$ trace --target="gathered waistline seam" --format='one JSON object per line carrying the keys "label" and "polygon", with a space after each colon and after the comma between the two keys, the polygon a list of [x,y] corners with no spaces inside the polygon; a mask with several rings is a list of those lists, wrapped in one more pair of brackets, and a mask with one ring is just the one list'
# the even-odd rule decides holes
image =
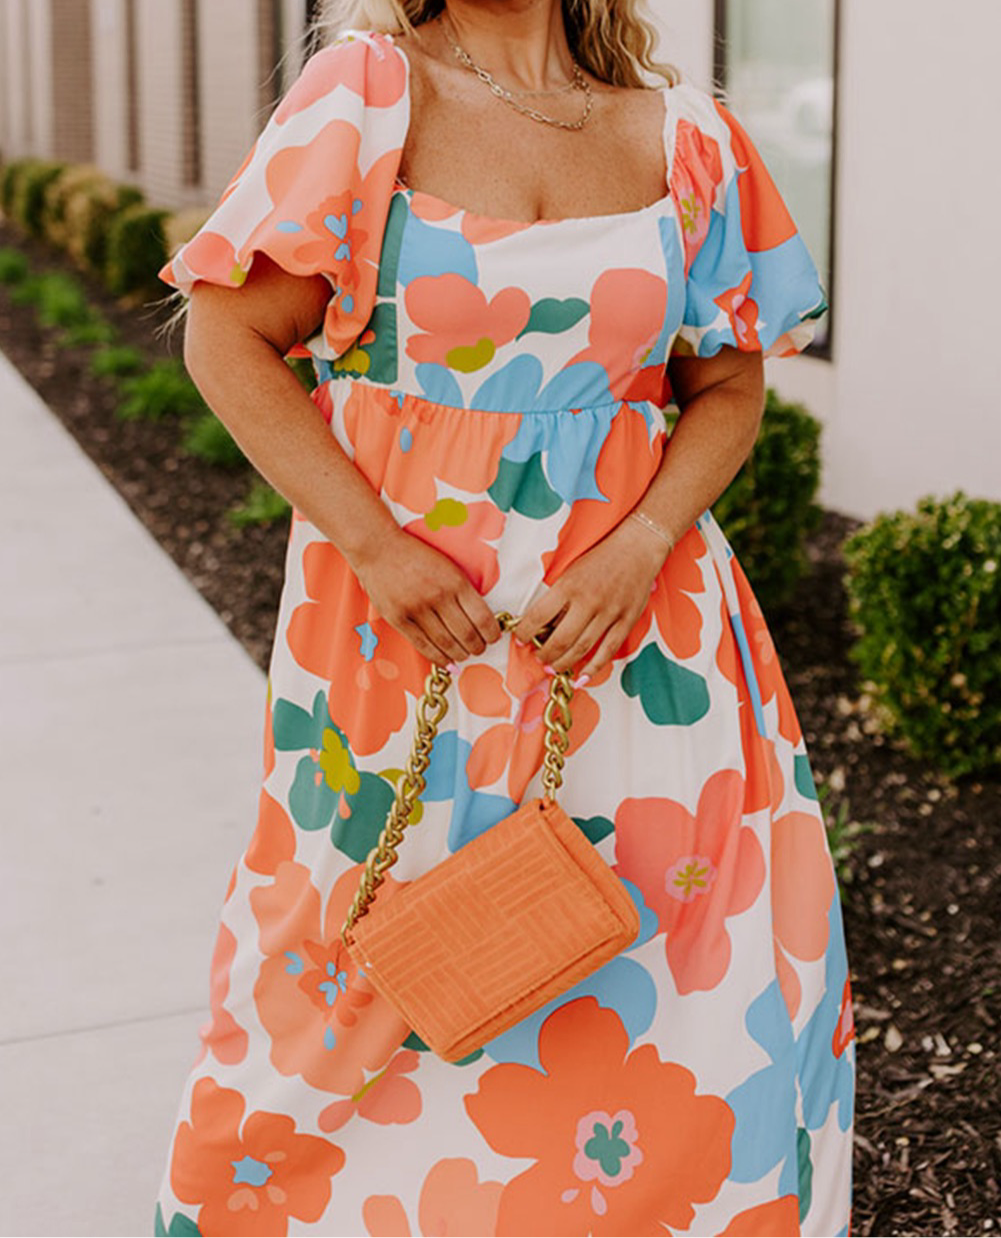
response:
{"label": "gathered waistline seam", "polygon": [[[659,405],[650,400],[616,399],[594,403],[573,404],[544,409],[534,408],[518,408],[494,409],[454,405],[433,399],[421,393],[403,391],[386,384],[374,383],[357,379],[347,379],[349,386],[384,392],[394,398],[400,397],[451,411],[496,415],[500,416],[567,413],[571,414],[601,411],[607,409],[618,409],[624,406],[638,408],[642,407],[660,409]],[[345,379],[335,374],[323,380],[318,386],[344,383]]]}

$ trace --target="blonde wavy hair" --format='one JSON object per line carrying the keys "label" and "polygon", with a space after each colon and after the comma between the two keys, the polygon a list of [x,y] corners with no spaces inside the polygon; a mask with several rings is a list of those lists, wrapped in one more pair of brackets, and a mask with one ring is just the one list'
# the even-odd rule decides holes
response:
{"label": "blonde wavy hair", "polygon": [[[653,59],[656,36],[653,26],[639,11],[641,0],[562,0],[564,23],[570,50],[582,67],[598,79],[611,85],[632,88],[649,88],[651,75],[662,79],[673,86],[681,79],[677,69]],[[445,8],[444,0],[323,0],[310,35],[311,46],[316,47],[331,41],[345,29],[364,29],[391,33],[412,32],[421,25],[439,16]]]}

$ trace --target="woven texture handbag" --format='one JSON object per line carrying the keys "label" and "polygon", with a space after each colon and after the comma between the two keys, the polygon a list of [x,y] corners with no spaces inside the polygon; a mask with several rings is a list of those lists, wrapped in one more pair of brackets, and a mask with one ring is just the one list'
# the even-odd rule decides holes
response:
{"label": "woven texture handbag", "polygon": [[[568,673],[554,675],[545,714],[544,797],[531,800],[419,878],[396,889],[390,898],[375,897],[393,863],[424,781],[435,736],[447,709],[450,672],[436,665],[428,677],[418,714],[414,745],[379,842],[370,855],[354,902],[342,928],[342,939],[355,962],[422,1040],[446,1062],[462,1059],[587,976],[630,945],[639,933],[639,915],[630,895],[579,828],[555,801],[568,743],[572,682]],[[505,613],[498,619],[508,631],[518,621]]]}

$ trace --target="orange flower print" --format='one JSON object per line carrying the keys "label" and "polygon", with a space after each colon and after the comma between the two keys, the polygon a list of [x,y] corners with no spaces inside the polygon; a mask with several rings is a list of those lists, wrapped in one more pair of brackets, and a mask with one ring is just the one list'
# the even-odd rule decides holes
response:
{"label": "orange flower print", "polygon": [[469,1115],[491,1147],[502,1156],[532,1159],[536,1163],[512,1179],[501,1194],[496,1233],[502,1235],[530,1234],[659,1235],[691,1225],[695,1204],[714,1200],[729,1171],[734,1114],[720,1097],[696,1094],[696,1077],[685,1067],[661,1060],[654,1045],[644,1045],[629,1053],[629,1037],[618,1015],[588,996],[565,1004],[548,1017],[539,1032],[540,1071],[521,1064],[497,1064],[482,1075],[477,1092],[464,1100]]}
{"label": "orange flower print", "polygon": [[330,683],[330,715],[347,736],[353,753],[362,756],[379,752],[391,735],[405,726],[408,716],[408,693],[419,696],[431,664],[398,631],[376,615],[358,581],[334,545],[320,540],[307,546],[302,556],[305,590],[310,600],[294,608],[285,634],[291,654],[300,666]]}
{"label": "orange flower print", "polygon": [[[762,848],[752,828],[741,825],[745,792],[743,779],[736,770],[721,770],[711,776],[702,789],[694,817],[681,803],[665,798],[628,798],[621,803],[615,821],[617,873],[640,887],[647,905],[657,914],[660,930],[666,933],[666,957],[679,993],[713,989],[722,981],[730,965],[731,943],[725,920],[748,909],[759,894],[766,874]],[[826,916],[827,900],[821,913]]]}
{"label": "orange flower print", "polygon": [[346,1124],[356,1113],[363,1118],[381,1125],[404,1124],[417,1120],[422,1110],[421,1095],[416,1085],[404,1076],[416,1070],[419,1064],[419,1054],[410,1048],[397,1053],[386,1066],[363,1085],[356,1094],[347,1099],[331,1103],[319,1114],[318,1125],[326,1133],[334,1132]]}
{"label": "orange flower print", "polygon": [[716,109],[729,131],[731,149],[738,168],[738,188],[743,239],[749,252],[759,252],[779,247],[797,235],[796,226],[763,160],[737,120],[724,106],[714,101]]}
{"label": "orange flower print", "polygon": [[720,1231],[719,1238],[776,1238],[780,1236],[794,1236],[800,1234],[799,1196],[790,1194],[770,1202],[747,1209],[734,1216],[724,1230]]}
{"label": "orange flower print", "polygon": [[[473,744],[466,767],[469,784],[474,791],[492,785],[507,771],[507,795],[517,803],[523,799],[528,783],[541,767],[544,757],[544,713],[549,697],[551,680],[537,657],[529,647],[510,641],[507,672],[504,677],[495,668],[479,664],[470,665],[460,672],[458,686],[460,697],[471,712],[479,716],[503,719],[482,733]],[[573,723],[569,737],[568,758],[586,743],[598,723],[600,711],[590,692],[578,687],[573,696]],[[590,681],[593,688],[608,679],[613,669],[611,662]]]}
{"label": "orange flower print", "polygon": [[267,791],[262,789],[259,798],[258,818],[255,832],[244,854],[244,862],[250,870],[263,875],[273,875],[279,863],[295,858],[295,831],[286,811]]}
{"label": "orange flower print", "polygon": [[220,924],[211,965],[210,996],[210,1020],[200,1031],[202,1047],[195,1064],[199,1064],[209,1052],[221,1063],[228,1065],[237,1064],[245,1058],[248,1046],[248,1035],[225,1007],[230,985],[230,969],[236,954],[237,944],[236,938],[225,925]]}
{"label": "orange flower print", "polygon": [[718,143],[686,119],[680,119],[676,132],[671,187],[681,220],[685,247],[685,272],[687,276],[693,262],[708,234],[712,212],[718,190],[723,180],[722,160]]}
{"label": "orange flower print", "polygon": [[[497,1233],[496,1223],[502,1185],[496,1182],[479,1182],[476,1164],[465,1158],[446,1158],[436,1163],[429,1172],[422,1187],[418,1207],[419,1234],[439,1238],[464,1238],[468,1235],[492,1236]],[[369,1196],[363,1206],[363,1216],[368,1234],[373,1238],[408,1238],[413,1233],[403,1205],[397,1196]]]}
{"label": "orange flower print", "polygon": [[841,1057],[851,1041],[855,1039],[855,1030],[851,992],[850,977],[846,977],[844,985],[838,1019],[832,1038],[832,1050],[835,1057]]}
{"label": "orange flower print", "polygon": [[245,1101],[239,1091],[218,1086],[211,1078],[200,1078],[193,1088],[190,1121],[182,1121],[177,1131],[170,1174],[173,1193],[186,1204],[199,1206],[197,1226],[202,1235],[287,1236],[290,1217],[307,1223],[320,1220],[331,1197],[331,1178],[343,1168],[345,1157],[341,1149],[323,1138],[297,1132],[294,1120],[286,1115],[256,1110],[244,1119]]}
{"label": "orange flower print", "polygon": [[[324,327],[327,343],[337,352],[344,352],[363,330],[374,301],[386,203],[394,181],[399,151],[386,152],[363,177],[359,167],[360,131],[347,121],[332,120],[305,146],[283,146],[270,157],[265,173],[268,194],[274,206],[252,232],[238,254],[238,263],[247,271],[255,250],[262,250],[288,273],[306,276],[322,271],[332,279],[338,289],[328,305]],[[339,191],[331,195],[322,184],[323,169],[342,169]]]}
{"label": "orange flower print", "polygon": [[[573,357],[568,364],[592,362],[602,366],[607,373],[612,397],[617,400],[651,400],[660,405],[664,379],[664,356],[650,356],[663,331],[668,297],[667,283],[663,278],[641,269],[613,269],[600,274],[592,289],[590,303],[589,347]],[[629,348],[624,348],[624,341],[629,341]]]}
{"label": "orange flower print", "polygon": [[440,410],[413,396],[397,397],[385,389],[355,385],[344,406],[344,429],[354,449],[353,462],[373,487],[418,516],[430,515],[439,499],[439,484],[474,495],[484,494],[496,478],[502,453],[518,432],[522,417],[516,414],[481,414],[472,418],[467,411],[457,410],[443,423]]}
{"label": "orange flower print", "polygon": [[486,594],[498,583],[500,572],[497,551],[490,543],[499,540],[505,526],[505,515],[491,502],[465,503],[453,498],[446,498],[438,501],[425,518],[403,525],[407,532],[419,538],[447,555],[460,566],[480,593]]}
{"label": "orange flower print", "polygon": [[525,289],[514,287],[503,289],[489,301],[477,286],[455,272],[437,276],[421,276],[411,281],[406,290],[405,301],[408,315],[419,331],[408,338],[405,351],[415,362],[439,364],[464,373],[472,373],[491,364],[499,348],[512,341],[528,323],[531,311],[531,300]]}
{"label": "orange flower print", "polygon": [[825,830],[818,813],[790,812],[776,819],[772,825],[772,903],[776,966],[781,989],[791,1018],[795,1017],[801,1003],[801,984],[786,955],[804,961],[816,961],[824,955],[829,941],[829,910],[836,886],[833,868],[827,848]]}
{"label": "orange flower print", "polygon": [[294,115],[304,110],[339,87],[346,87],[364,100],[366,106],[379,109],[390,107],[400,100],[406,87],[406,67],[401,57],[391,53],[390,47],[372,46],[368,40],[349,37],[314,54],[293,86],[287,93],[274,113],[274,122],[284,124]]}
{"label": "orange flower print", "polygon": [[503,239],[535,226],[530,222],[501,220],[474,214],[420,191],[414,191],[410,198],[410,209],[417,218],[430,223],[437,223],[461,215],[460,228],[462,235],[473,245],[484,244]]}
{"label": "orange flower print", "polygon": [[655,582],[649,605],[642,614],[619,652],[619,656],[628,657],[639,650],[654,619],[664,642],[677,659],[689,659],[701,650],[702,614],[692,595],[705,592],[705,584],[698,559],[706,554],[705,542],[694,524],[677,542],[668,556]]}
{"label": "orange flower print", "polygon": [[[778,710],[778,732],[795,747],[802,739],[802,732],[773,641],[759,603],[738,560],[735,556],[729,560],[736,588],[740,611],[763,708],[774,699]],[[738,650],[730,629],[731,625],[723,601],[724,637],[720,642],[717,657],[717,662],[722,674],[737,686],[743,673]]]}
{"label": "orange flower print", "polygon": [[749,296],[754,272],[748,271],[740,286],[729,290],[715,299],[718,306],[727,314],[734,337],[740,350],[745,351],[761,351],[761,345],[757,331],[759,312],[757,304]]}
{"label": "orange flower print", "polygon": [[659,468],[663,455],[665,436],[659,432],[651,436],[650,428],[642,412],[624,403],[613,417],[595,466],[595,484],[603,497],[599,499],[582,498],[574,502],[559,532],[556,550],[542,553],[546,584],[553,584],[571,563],[594,546],[623,520],[642,497]]}
{"label": "orange flower print", "polygon": [[[361,866],[353,866],[336,881],[325,908],[307,867],[286,861],[278,867],[273,883],[250,892],[251,907],[258,924],[260,948],[265,956],[253,991],[259,1017],[271,1041],[270,1061],[283,1076],[299,1076],[316,1089],[353,1097],[363,1089],[371,1073],[383,1070],[410,1031],[392,1006],[376,992],[340,943],[340,929],[358,885]],[[380,898],[390,896],[394,884],[388,876]]]}

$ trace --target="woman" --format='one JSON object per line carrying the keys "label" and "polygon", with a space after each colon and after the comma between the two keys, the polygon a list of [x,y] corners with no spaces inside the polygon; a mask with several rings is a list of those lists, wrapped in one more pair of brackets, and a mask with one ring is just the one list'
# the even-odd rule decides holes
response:
{"label": "woman", "polygon": [[[824,304],[814,268],[767,174],[739,125],[706,95],[685,85],[644,86],[651,39],[630,0],[393,0],[387,33],[352,33],[316,55],[281,104],[211,219],[162,274],[191,296],[185,359],[205,396],[257,466],[296,508],[269,689],[264,783],[257,831],[233,873],[212,968],[212,1016],[182,1104],[158,1211],[158,1232],[377,1234],[831,1234],[848,1232],[854,1064],[850,996],[836,885],[804,742],[761,612],[709,508],[749,454],[762,416],[762,356],[802,348]],[[637,944],[591,977],[457,1066],[431,1055],[338,951],[338,932],[410,747],[416,700],[432,663],[453,665],[457,688],[435,749],[420,812],[391,879],[413,880],[537,793],[548,674],[570,668],[577,678],[563,803],[629,889],[643,917]],[[305,339],[320,383],[310,399],[281,359]],[[669,441],[663,410],[671,391],[683,412]],[[365,3],[347,5],[353,26],[373,24]],[[499,629],[498,611],[521,616],[513,639]]]}

